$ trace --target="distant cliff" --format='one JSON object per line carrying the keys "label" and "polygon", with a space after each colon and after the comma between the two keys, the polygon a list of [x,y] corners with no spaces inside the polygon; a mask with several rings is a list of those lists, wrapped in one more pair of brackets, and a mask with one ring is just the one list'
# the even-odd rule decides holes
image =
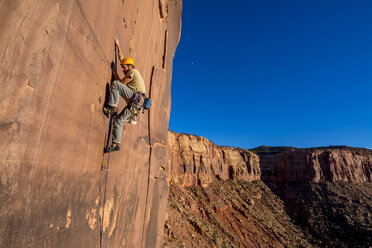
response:
{"label": "distant cliff", "polygon": [[278,149],[273,148],[248,150],[239,148],[225,147],[218,146],[207,139],[202,137],[192,135],[169,132],[168,141],[169,148],[168,177],[168,181],[185,186],[190,186],[197,185],[206,186],[216,178],[225,180],[230,179],[250,181],[259,180],[274,182],[309,182],[342,181],[355,183],[372,182],[372,151],[367,149],[349,148],[345,147],[339,148],[328,147],[321,148],[301,149],[286,147]]}
{"label": "distant cliff", "polygon": [[167,179],[170,185],[167,215],[164,233],[164,248],[193,247],[274,247],[337,247],[341,248],[356,247],[369,247],[372,241],[372,218],[372,184],[371,180],[372,150],[346,147],[329,147],[302,149],[291,147],[261,147],[250,150],[217,146],[205,138],[192,135],[168,132],[169,158]]}
{"label": "distant cliff", "polygon": [[274,153],[267,152],[259,153],[260,161],[260,165],[262,172],[262,180],[274,182],[322,182],[326,181],[333,182],[340,181],[356,183],[368,182],[372,182],[372,151],[367,149],[347,148],[337,149],[339,148],[314,148],[310,149],[299,149],[291,151],[272,152]]}
{"label": "distant cliff", "polygon": [[229,179],[239,179],[248,181],[259,180],[261,175],[261,171],[259,165],[259,157],[255,154],[246,150],[228,147],[221,147],[216,145],[207,139],[199,136],[169,132],[168,140],[169,152],[169,157],[167,177],[169,181],[184,186],[192,186],[197,185],[206,186],[216,178],[224,180]]}

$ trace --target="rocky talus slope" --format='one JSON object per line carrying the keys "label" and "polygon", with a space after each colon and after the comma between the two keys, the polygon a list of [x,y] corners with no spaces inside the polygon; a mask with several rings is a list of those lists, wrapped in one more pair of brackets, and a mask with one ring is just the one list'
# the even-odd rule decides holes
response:
{"label": "rocky talus slope", "polygon": [[[371,181],[372,151],[367,149],[359,149],[344,147],[334,147],[305,149],[264,147],[250,151],[238,148],[220,147],[204,138],[191,135],[169,132],[169,151],[168,178],[170,190],[166,222],[164,232],[164,247],[369,247],[372,242],[372,185]],[[230,151],[236,156],[228,156]]]}
{"label": "rocky talus slope", "polygon": [[[2,56],[0,65],[0,247],[75,247],[79,248],[86,247],[157,247],[161,245],[168,190],[166,178],[168,123],[170,111],[170,95],[173,57],[180,38],[182,0],[24,0],[20,1],[4,0],[0,2],[0,49]],[[111,78],[111,63],[114,59],[114,40],[119,39],[124,56],[133,57],[146,85],[147,95],[151,97],[153,104],[151,110],[142,115],[137,125],[127,125],[123,135],[121,151],[111,154],[107,184],[105,171],[101,172],[103,149],[109,121],[101,112],[107,88]],[[121,99],[120,110],[125,105]]]}

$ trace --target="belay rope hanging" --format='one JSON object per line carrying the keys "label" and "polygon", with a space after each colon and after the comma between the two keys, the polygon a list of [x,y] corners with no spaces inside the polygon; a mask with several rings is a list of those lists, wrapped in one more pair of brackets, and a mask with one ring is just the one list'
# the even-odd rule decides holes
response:
{"label": "belay rope hanging", "polygon": [[[101,211],[101,206],[102,208],[102,212],[100,212],[100,248],[103,248],[103,231],[104,215],[104,211],[106,199],[107,183],[109,169],[110,155],[110,151],[109,149],[107,158],[107,162],[105,165],[104,158],[105,153],[103,153],[103,155],[101,167],[101,180],[102,178],[102,172],[105,171],[105,180],[104,187],[103,200],[103,204],[102,206],[101,199],[101,192],[102,188],[101,181],[100,179],[100,198],[99,203],[100,201],[99,207],[99,211]],[[112,130],[112,125],[114,120],[116,116],[116,114],[110,114],[109,126],[107,135],[107,139],[104,145],[109,148],[111,136]],[[114,67],[116,71],[117,69],[117,55],[116,46],[114,46]]]}

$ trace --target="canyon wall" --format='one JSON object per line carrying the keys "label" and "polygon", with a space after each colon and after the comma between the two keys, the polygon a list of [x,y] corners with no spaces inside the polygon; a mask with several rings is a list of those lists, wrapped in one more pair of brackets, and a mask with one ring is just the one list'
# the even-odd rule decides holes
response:
{"label": "canyon wall", "polygon": [[259,157],[255,154],[246,150],[228,147],[221,147],[216,145],[207,139],[199,136],[169,132],[168,141],[169,149],[168,174],[167,172],[168,179],[171,183],[175,183],[182,186],[195,186],[197,185],[206,186],[216,178],[224,180],[229,179],[243,180],[248,181],[259,180],[261,173],[259,165]]}
{"label": "canyon wall", "polygon": [[284,151],[276,153],[260,153],[260,162],[262,173],[262,180],[273,182],[322,182],[327,181],[331,182],[342,181],[355,183],[372,182],[372,151],[367,149],[359,149],[351,148],[347,149],[323,148],[313,149],[301,149],[293,151]]}
{"label": "canyon wall", "polygon": [[[182,0],[118,0],[114,1],[86,0],[29,0],[21,1],[5,0],[0,3],[0,49],[3,55],[0,64],[0,215],[0,247],[160,247],[168,190],[166,178],[168,124],[170,109],[170,94],[173,57],[180,37]],[[151,110],[142,115],[137,125],[126,125],[123,135],[121,150],[111,154],[108,173],[101,171],[102,159],[107,165],[108,157],[102,155],[109,121],[101,112],[111,75],[110,65],[114,58],[114,37],[119,39],[124,55],[133,57],[137,68],[143,76],[148,94],[152,99],[153,104]],[[118,108],[125,106],[122,100]]]}
{"label": "canyon wall", "polygon": [[169,132],[169,149],[168,178],[170,189],[164,233],[163,248],[194,247],[244,247],[248,248],[257,247],[338,247],[342,248],[353,247],[368,247],[372,241],[371,219],[372,197],[371,169],[372,165],[372,150],[344,147],[331,147],[300,149],[292,147],[259,147],[250,151],[244,149],[218,146],[203,137]]}
{"label": "canyon wall", "polygon": [[372,182],[372,151],[367,149],[347,148],[322,148],[300,149],[293,148],[277,152],[257,152],[257,154],[245,149],[219,146],[202,137],[192,135],[169,132],[168,142],[169,146],[168,177],[168,181],[183,186],[193,186],[197,185],[206,186],[215,179],[237,179],[248,181],[259,180],[273,182],[328,182],[342,181],[355,183]]}

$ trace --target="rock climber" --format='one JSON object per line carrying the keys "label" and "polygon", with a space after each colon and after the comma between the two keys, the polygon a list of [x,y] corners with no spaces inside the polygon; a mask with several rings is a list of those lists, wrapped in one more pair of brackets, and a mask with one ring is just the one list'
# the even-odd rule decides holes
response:
{"label": "rock climber", "polygon": [[116,114],[120,96],[123,97],[127,104],[127,105],[116,117],[113,124],[112,139],[112,145],[108,147],[105,147],[104,151],[105,153],[120,150],[120,145],[123,129],[123,124],[131,118],[132,113],[128,107],[133,100],[133,98],[137,95],[146,93],[145,84],[141,75],[139,71],[135,68],[135,64],[133,58],[128,57],[124,57],[121,51],[118,39],[115,39],[115,45],[118,50],[120,65],[124,74],[124,76],[121,80],[113,67],[113,74],[115,78],[111,85],[110,94],[109,96],[108,107],[104,107],[103,110],[106,115],[112,114]]}

